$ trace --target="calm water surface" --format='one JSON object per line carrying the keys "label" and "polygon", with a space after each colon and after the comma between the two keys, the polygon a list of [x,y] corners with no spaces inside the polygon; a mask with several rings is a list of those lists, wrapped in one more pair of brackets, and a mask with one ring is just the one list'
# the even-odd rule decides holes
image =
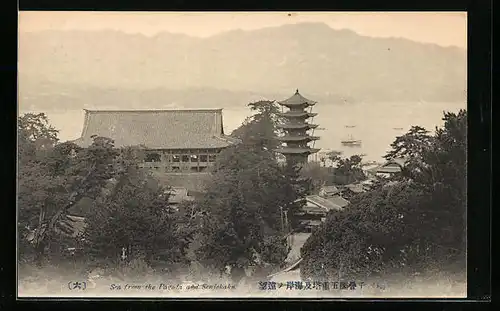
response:
{"label": "calm water surface", "polygon": [[[442,119],[443,111],[455,112],[466,107],[466,103],[367,103],[327,105],[319,103],[312,109],[319,114],[311,122],[318,124],[320,129],[313,132],[322,138],[314,144],[316,148],[320,148],[324,151],[331,150],[342,151],[345,156],[356,154],[365,154],[365,159],[379,161],[389,148],[390,143],[394,141],[395,137],[404,133],[413,125],[420,125],[433,132],[435,127],[443,124]],[[79,137],[83,129],[84,110],[45,111],[52,125],[60,131],[59,136],[62,141],[75,139]],[[238,107],[236,108],[225,108],[223,112],[225,133],[229,133],[240,125],[245,118],[252,114],[247,107]],[[362,141],[361,147],[345,147],[339,142],[351,136]],[[107,106],[109,107],[96,107],[91,109],[120,109],[120,107]],[[37,112],[31,109],[23,109],[21,104],[20,113],[30,112]],[[152,109],[173,108],[175,107],[148,107]]]}

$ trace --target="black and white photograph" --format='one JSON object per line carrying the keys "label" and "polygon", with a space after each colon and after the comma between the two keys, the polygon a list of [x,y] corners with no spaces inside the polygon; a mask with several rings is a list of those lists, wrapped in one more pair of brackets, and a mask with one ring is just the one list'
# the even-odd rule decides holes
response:
{"label": "black and white photograph", "polygon": [[463,298],[467,296],[467,12],[230,12],[20,11],[18,29],[17,212],[17,297],[248,298]]}

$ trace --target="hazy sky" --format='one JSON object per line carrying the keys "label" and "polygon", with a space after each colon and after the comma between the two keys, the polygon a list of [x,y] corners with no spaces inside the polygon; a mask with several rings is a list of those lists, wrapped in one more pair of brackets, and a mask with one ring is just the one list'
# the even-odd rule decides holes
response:
{"label": "hazy sky", "polygon": [[289,16],[288,12],[257,12],[253,13],[239,12],[192,12],[188,13],[176,12],[29,12],[25,11],[19,13],[19,28],[20,32],[54,29],[59,30],[89,30],[112,29],[130,33],[141,33],[147,35],[153,35],[160,32],[184,33],[192,36],[205,37],[225,31],[237,29],[249,30],[301,22],[323,22],[335,29],[347,28],[363,35],[378,37],[401,37],[416,41],[439,44],[444,46],[453,45],[466,48],[467,44],[467,16],[465,12],[381,12],[373,13],[351,12],[293,12]]}

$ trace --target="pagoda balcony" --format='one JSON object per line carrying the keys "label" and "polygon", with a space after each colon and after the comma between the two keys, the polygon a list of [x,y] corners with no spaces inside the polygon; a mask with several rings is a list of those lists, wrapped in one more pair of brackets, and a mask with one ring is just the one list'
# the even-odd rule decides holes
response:
{"label": "pagoda balcony", "polygon": [[321,138],[318,136],[311,136],[305,135],[307,136],[300,136],[286,135],[282,137],[278,137],[277,139],[284,142],[292,142],[307,141],[311,141],[318,140]]}
{"label": "pagoda balcony", "polygon": [[278,124],[277,127],[283,129],[313,129],[318,127],[320,125],[315,124],[303,123],[285,123],[283,124]]}
{"label": "pagoda balcony", "polygon": [[317,115],[317,113],[310,113],[303,111],[287,111],[289,112],[282,113],[278,113],[279,116],[287,118],[309,118],[313,117]]}
{"label": "pagoda balcony", "polygon": [[289,154],[310,154],[318,152],[321,149],[317,148],[301,148],[285,147],[281,147],[283,148],[275,149],[276,153],[277,152],[284,154],[284,155]]}
{"label": "pagoda balcony", "polygon": [[300,102],[295,103],[291,102],[278,102],[279,105],[284,106],[291,109],[294,108],[300,108],[304,109],[315,105],[317,103],[313,102],[306,102],[298,103]]}

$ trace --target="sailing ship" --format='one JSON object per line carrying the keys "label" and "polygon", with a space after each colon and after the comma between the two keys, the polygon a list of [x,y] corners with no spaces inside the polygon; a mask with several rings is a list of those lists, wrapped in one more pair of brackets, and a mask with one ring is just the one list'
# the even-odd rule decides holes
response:
{"label": "sailing ship", "polygon": [[349,135],[348,139],[343,140],[341,141],[342,145],[349,146],[360,146],[361,144],[361,140],[354,139],[352,135]]}

